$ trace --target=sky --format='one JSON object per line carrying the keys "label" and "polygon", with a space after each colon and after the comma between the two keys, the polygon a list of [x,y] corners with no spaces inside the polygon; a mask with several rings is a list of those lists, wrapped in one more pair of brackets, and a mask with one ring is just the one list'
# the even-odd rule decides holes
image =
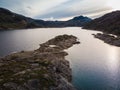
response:
{"label": "sky", "polygon": [[82,15],[87,16],[91,18],[96,18],[101,16],[104,15],[104,14],[114,10],[120,10],[120,0],[0,0],[0,7],[6,8],[16,13],[17,13],[30,17],[38,19],[51,20],[67,20],[75,16],[79,16]]}

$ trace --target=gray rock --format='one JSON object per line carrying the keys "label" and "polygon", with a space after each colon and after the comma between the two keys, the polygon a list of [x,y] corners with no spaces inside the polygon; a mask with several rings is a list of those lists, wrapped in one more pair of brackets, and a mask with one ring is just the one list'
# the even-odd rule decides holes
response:
{"label": "gray rock", "polygon": [[9,83],[5,83],[3,86],[7,89],[13,90],[17,90],[18,85],[17,84],[12,82],[7,82]]}
{"label": "gray rock", "polygon": [[31,66],[33,68],[39,67],[39,63],[32,63]]}
{"label": "gray rock", "polygon": [[26,83],[23,85],[30,90],[41,90],[41,86],[38,79],[31,79],[33,80],[30,80]]}

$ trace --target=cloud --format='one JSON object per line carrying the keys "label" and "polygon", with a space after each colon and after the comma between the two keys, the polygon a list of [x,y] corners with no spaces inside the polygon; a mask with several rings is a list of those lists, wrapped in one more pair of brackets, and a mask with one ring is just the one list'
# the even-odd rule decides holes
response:
{"label": "cloud", "polygon": [[33,17],[39,14],[40,15],[43,13],[47,12],[49,9],[61,4],[69,0],[48,0],[50,1],[46,0],[0,0],[0,6],[10,9],[16,12],[21,13],[25,15],[29,15],[29,16]]}
{"label": "cloud", "polygon": [[[110,4],[108,6],[108,4],[110,1],[110,0],[0,0],[0,6],[3,7],[7,8],[17,13],[25,15],[31,17],[35,18],[48,19],[48,18],[51,19],[63,19],[67,18],[66,19],[74,16],[81,15],[87,15],[92,17],[98,13],[111,10],[112,5]],[[111,0],[111,2],[112,3],[113,0]],[[119,1],[117,0],[116,0],[114,1]]]}
{"label": "cloud", "polygon": [[70,1],[58,6],[54,8],[51,8],[54,10],[49,10],[48,12],[41,14],[43,15],[36,16],[39,18],[48,18],[52,16],[53,17],[56,19],[66,18],[75,16],[80,15],[87,15],[99,12],[107,11],[111,10],[111,7],[107,6],[107,0],[106,1],[104,0],[99,1],[97,0],[73,0],[75,1]]}
{"label": "cloud", "polygon": [[113,8],[113,10],[120,10],[120,0],[109,0],[108,5],[109,6]]}

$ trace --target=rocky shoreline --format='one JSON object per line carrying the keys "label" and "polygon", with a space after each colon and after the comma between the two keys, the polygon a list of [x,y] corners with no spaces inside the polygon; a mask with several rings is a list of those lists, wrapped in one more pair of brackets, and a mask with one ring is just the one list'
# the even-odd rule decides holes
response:
{"label": "rocky shoreline", "polygon": [[71,69],[67,60],[65,60],[65,56],[69,54],[63,50],[71,47],[75,44],[79,44],[79,42],[75,36],[69,35],[60,35],[42,44],[40,44],[40,48],[36,50],[32,51],[23,51],[9,55],[0,59],[0,90],[75,90],[75,89],[71,83],[72,77],[72,73]]}
{"label": "rocky shoreline", "polygon": [[93,34],[95,38],[97,38],[103,41],[108,44],[120,47],[120,37],[118,36],[113,35],[109,34],[101,33],[96,33],[98,34]]}

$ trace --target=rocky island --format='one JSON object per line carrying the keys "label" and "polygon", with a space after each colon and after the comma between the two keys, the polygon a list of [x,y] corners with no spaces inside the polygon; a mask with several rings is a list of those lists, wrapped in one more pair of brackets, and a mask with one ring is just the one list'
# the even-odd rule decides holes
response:
{"label": "rocky island", "polygon": [[40,48],[36,50],[32,51],[23,51],[16,53],[11,54],[2,58],[0,58],[0,90],[75,90],[71,83],[72,78],[70,66],[68,61],[66,59],[65,61],[65,56],[69,54],[63,50],[71,47],[75,44],[79,44],[79,41],[77,41],[77,37],[70,35],[60,35],[42,44],[40,44]]}

